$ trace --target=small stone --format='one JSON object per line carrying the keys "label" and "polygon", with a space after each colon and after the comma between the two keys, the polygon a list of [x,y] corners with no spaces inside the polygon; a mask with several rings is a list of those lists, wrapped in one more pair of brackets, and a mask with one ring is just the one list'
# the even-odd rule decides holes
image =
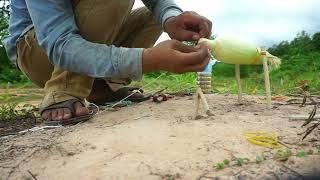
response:
{"label": "small stone", "polygon": [[239,175],[237,176],[238,180],[244,180],[248,179],[248,176],[246,175]]}
{"label": "small stone", "polygon": [[67,155],[68,156],[73,156],[77,153],[72,152],[68,152]]}
{"label": "small stone", "polygon": [[316,142],[320,140],[318,139],[313,137],[313,138],[310,139],[309,142]]}
{"label": "small stone", "polygon": [[314,151],[311,149],[310,148],[307,152],[308,155],[310,155],[314,154]]}

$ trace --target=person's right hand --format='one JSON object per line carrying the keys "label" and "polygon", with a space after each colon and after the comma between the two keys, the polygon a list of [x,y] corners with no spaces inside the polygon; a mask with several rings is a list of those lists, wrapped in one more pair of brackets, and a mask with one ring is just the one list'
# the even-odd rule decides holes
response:
{"label": "person's right hand", "polygon": [[158,45],[153,48],[145,49],[143,55],[143,73],[154,71],[163,70],[175,73],[196,72],[202,71],[208,63],[210,59],[208,48],[206,44],[201,44],[196,47],[192,47],[184,44],[176,40],[168,40],[158,44]]}

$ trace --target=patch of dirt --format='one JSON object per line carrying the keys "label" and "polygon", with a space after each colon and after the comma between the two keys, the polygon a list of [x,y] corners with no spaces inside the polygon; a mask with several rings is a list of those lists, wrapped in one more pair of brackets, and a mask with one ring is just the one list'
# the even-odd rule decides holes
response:
{"label": "patch of dirt", "polygon": [[17,134],[22,131],[33,128],[34,127],[42,123],[42,121],[37,115],[38,110],[37,106],[31,104],[21,103],[20,105],[12,104],[0,104],[0,137]]}
{"label": "patch of dirt", "polygon": [[[265,100],[261,97],[245,96],[246,100],[243,105],[237,105],[237,96],[229,95],[207,95],[210,108],[213,112],[214,116],[193,120],[195,105],[192,97],[177,97],[162,103],[147,102],[123,108],[115,112],[105,111],[85,123],[74,126],[38,132],[28,133],[17,136],[0,138],[0,179],[94,179],[207,179],[297,179],[320,172],[320,156],[313,154],[301,158],[293,156],[284,162],[272,160],[267,160],[259,164],[253,163],[258,154],[272,151],[271,149],[253,145],[246,141],[243,135],[245,132],[259,130],[273,133],[277,135],[283,144],[294,152],[312,150],[317,153],[317,148],[320,144],[320,131],[315,131],[302,142],[298,133],[304,131],[301,121],[289,121],[288,116],[306,114],[312,111],[313,106],[300,107],[296,105],[276,105],[271,109],[266,108]],[[251,163],[240,166],[234,166],[219,170],[212,166],[226,159],[232,159],[236,157],[248,157]]]}
{"label": "patch of dirt", "polygon": [[14,118],[15,119],[0,120],[0,137],[9,135],[13,135],[21,131],[32,128],[32,127],[36,126],[37,122],[37,118],[35,116],[31,115],[27,116],[23,116]]}

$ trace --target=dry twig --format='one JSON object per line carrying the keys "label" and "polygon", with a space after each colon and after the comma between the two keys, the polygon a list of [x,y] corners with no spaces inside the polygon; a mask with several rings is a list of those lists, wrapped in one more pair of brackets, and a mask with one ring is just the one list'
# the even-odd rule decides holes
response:
{"label": "dry twig", "polygon": [[34,180],[37,180],[36,176],[29,170],[26,171],[31,175]]}
{"label": "dry twig", "polygon": [[[300,135],[304,134],[303,138],[301,139],[304,140],[311,132],[315,131],[313,130],[320,126],[320,122],[318,121],[319,122],[315,123],[306,129],[304,132],[298,134]],[[316,104],[313,109],[312,112],[311,112],[309,117],[306,121],[302,126],[303,127],[309,124],[311,124],[309,123],[315,120],[315,118],[318,106],[320,105],[318,104]]]}

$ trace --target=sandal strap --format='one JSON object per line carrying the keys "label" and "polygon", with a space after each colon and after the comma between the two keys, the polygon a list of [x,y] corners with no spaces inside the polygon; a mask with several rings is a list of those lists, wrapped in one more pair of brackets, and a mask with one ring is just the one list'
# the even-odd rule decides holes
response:
{"label": "sandal strap", "polygon": [[72,117],[74,116],[76,111],[75,112],[74,103],[79,102],[83,105],[85,105],[78,99],[71,99],[69,100],[63,101],[46,107],[41,109],[40,108],[40,113],[41,115],[44,111],[56,109],[67,108],[70,110]]}

